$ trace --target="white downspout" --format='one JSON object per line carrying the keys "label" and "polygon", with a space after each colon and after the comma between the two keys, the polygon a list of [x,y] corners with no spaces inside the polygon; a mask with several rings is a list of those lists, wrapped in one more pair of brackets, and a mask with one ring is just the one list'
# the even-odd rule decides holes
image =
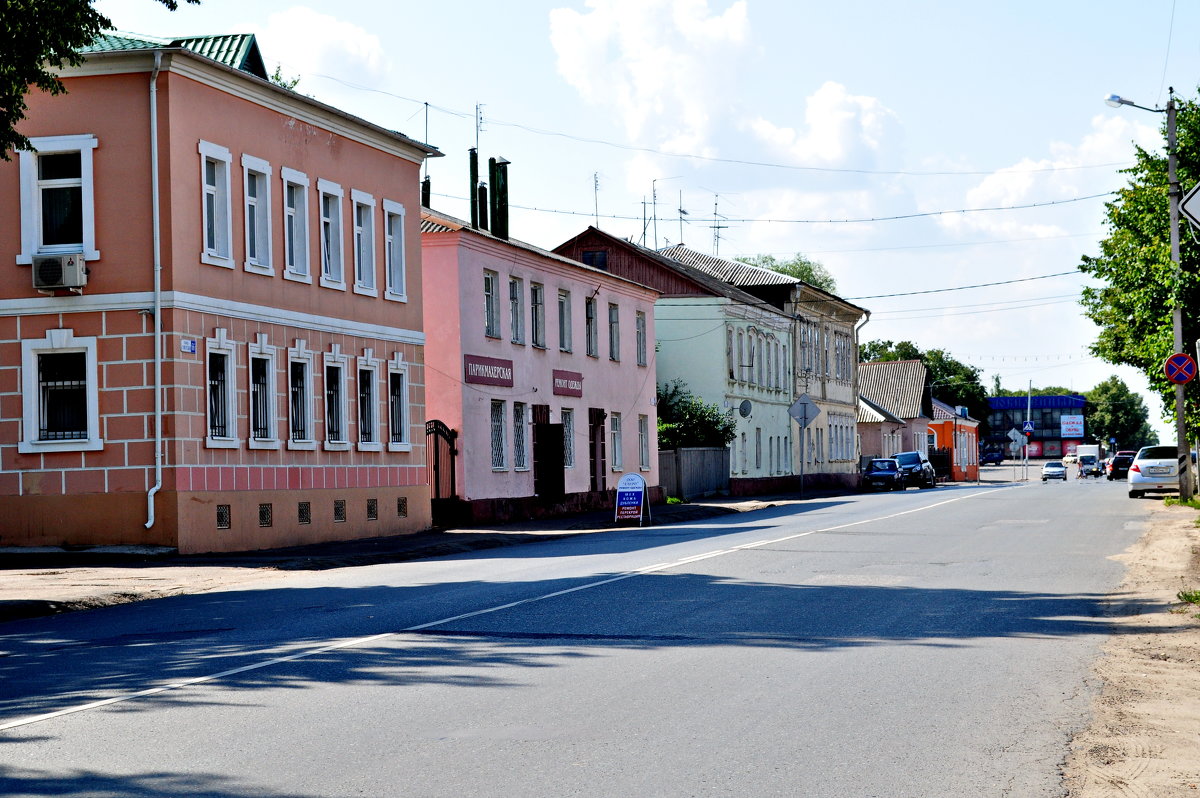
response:
{"label": "white downspout", "polygon": [[162,323],[161,319],[162,303],[161,275],[162,267],[160,254],[161,240],[160,226],[159,167],[157,121],[157,79],[160,73],[162,52],[158,49],[154,53],[154,67],[150,83],[150,150],[151,172],[153,258],[153,304],[154,358],[154,415],[155,439],[154,462],[155,483],[147,495],[147,520],[144,528],[151,529],[155,522],[154,497],[161,490],[163,481],[163,440],[162,431],[163,413],[162,390]]}

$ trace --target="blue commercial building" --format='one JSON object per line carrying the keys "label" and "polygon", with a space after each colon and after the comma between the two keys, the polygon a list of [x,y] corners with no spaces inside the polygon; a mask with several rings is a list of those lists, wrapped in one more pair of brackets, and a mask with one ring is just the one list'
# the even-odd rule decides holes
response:
{"label": "blue commercial building", "polygon": [[983,444],[984,449],[1002,449],[1007,452],[1010,441],[1008,434],[1013,429],[1021,432],[1027,416],[1035,428],[1028,439],[1030,456],[1055,458],[1074,453],[1075,446],[1092,440],[1084,426],[1084,417],[1087,400],[1081,395],[989,397],[990,412],[989,419],[990,432]]}

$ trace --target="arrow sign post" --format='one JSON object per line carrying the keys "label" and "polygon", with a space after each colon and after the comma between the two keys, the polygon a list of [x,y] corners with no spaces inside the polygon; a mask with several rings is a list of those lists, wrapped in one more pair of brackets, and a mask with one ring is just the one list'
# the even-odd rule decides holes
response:
{"label": "arrow sign post", "polygon": [[1168,380],[1175,384],[1185,384],[1189,382],[1196,376],[1197,368],[1196,362],[1187,353],[1176,353],[1167,358],[1164,365],[1164,372]]}
{"label": "arrow sign post", "polygon": [[789,408],[788,415],[795,420],[800,428],[800,487],[799,496],[803,499],[804,469],[805,454],[804,447],[804,431],[820,413],[820,409],[807,393],[803,393]]}

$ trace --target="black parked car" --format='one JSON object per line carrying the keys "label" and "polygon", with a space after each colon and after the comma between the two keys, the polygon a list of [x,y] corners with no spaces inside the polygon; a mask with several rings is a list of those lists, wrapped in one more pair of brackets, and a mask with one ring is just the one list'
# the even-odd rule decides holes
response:
{"label": "black parked car", "polygon": [[864,491],[877,490],[904,490],[906,487],[904,475],[897,460],[888,458],[880,458],[871,460],[862,474],[861,481],[861,486]]}
{"label": "black parked car", "polygon": [[1109,481],[1118,480],[1126,480],[1129,469],[1132,464],[1135,456],[1131,454],[1116,454],[1110,459],[1110,463],[1107,472],[1107,478]]}
{"label": "black parked car", "polygon": [[898,461],[905,480],[905,487],[915,485],[922,489],[936,487],[936,476],[935,471],[925,452],[915,451],[895,453],[892,458]]}
{"label": "black parked car", "polygon": [[1000,450],[985,451],[980,458],[980,465],[998,465],[1002,463],[1004,458],[1003,454]]}

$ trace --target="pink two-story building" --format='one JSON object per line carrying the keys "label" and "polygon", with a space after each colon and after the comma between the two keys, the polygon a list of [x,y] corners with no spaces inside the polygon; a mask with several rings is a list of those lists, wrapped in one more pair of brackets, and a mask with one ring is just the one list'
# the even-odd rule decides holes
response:
{"label": "pink two-story building", "polygon": [[0,165],[0,271],[0,545],[155,544],[190,552],[249,549],[402,533],[430,526],[424,453],[425,379],[419,224],[419,168],[434,149],[267,81],[253,36],[225,36],[162,43],[105,36],[91,48],[83,65],[62,71],[67,95],[30,94],[28,117],[19,127],[35,147]]}
{"label": "pink two-story building", "polygon": [[[612,492],[624,474],[640,474],[656,498],[658,481],[654,317],[655,290],[425,208],[421,236],[425,272],[427,411],[432,429],[429,459],[435,514],[444,507],[448,519],[474,522],[612,506]],[[433,444],[439,435],[450,435],[440,447]]]}

